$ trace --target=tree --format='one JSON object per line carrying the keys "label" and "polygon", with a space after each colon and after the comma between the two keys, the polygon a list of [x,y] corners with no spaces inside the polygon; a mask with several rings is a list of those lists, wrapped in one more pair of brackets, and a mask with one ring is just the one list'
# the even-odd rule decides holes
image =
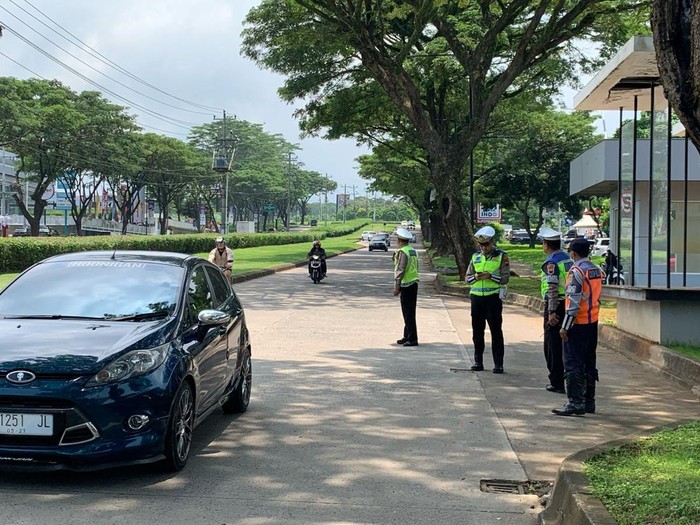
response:
{"label": "tree", "polygon": [[653,0],[652,29],[658,68],[666,97],[685,128],[690,139],[700,152],[700,51],[698,45],[700,41],[700,3],[689,0]]}
{"label": "tree", "polygon": [[537,112],[521,111],[515,126],[519,133],[501,144],[505,149],[497,163],[485,172],[478,180],[479,193],[489,202],[518,210],[523,218],[523,226],[530,234],[530,247],[534,246],[536,236],[545,219],[545,210],[573,206],[572,199],[569,195],[569,165],[572,160],[598,141],[599,137],[594,134],[594,119],[586,112],[577,112],[570,114],[550,110]]}
{"label": "tree", "polygon": [[[620,15],[649,8],[645,0],[514,0],[510,2],[466,2],[455,0],[265,0],[247,16],[243,52],[259,64],[287,76],[280,94],[287,100],[306,100],[305,113],[312,115],[339,109],[333,95],[350,85],[369,84],[379,87],[391,105],[413,126],[418,145],[424,150],[437,196],[437,209],[452,243],[462,279],[473,249],[473,238],[464,211],[462,188],[465,163],[484,133],[491,113],[502,98],[533,85],[557,87],[574,73],[577,64],[591,65],[570,42],[578,38],[607,39],[612,32],[617,39],[629,34]],[[347,114],[355,108],[339,108]]]}

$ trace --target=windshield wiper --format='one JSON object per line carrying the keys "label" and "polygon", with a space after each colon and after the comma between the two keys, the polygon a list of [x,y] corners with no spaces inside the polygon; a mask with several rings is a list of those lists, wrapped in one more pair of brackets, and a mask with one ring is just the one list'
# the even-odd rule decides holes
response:
{"label": "windshield wiper", "polygon": [[154,319],[169,317],[170,313],[168,310],[161,310],[159,311],[142,313],[127,315],[113,315],[109,314],[105,315],[104,319],[112,321],[136,321]]}
{"label": "windshield wiper", "polygon": [[45,314],[25,315],[19,314],[15,315],[11,314],[4,314],[2,319],[46,319],[57,320],[61,319],[76,320],[104,320],[104,317],[86,316],[67,315],[59,314]]}

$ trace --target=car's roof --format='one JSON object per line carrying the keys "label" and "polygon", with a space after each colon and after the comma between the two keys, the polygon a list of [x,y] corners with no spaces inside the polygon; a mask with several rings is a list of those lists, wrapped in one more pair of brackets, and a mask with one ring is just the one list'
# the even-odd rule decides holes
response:
{"label": "car's roof", "polygon": [[183,266],[187,260],[194,258],[192,255],[172,252],[129,250],[106,250],[102,251],[83,251],[57,255],[46,260],[53,262],[88,261],[96,261],[113,260],[123,262],[148,262]]}

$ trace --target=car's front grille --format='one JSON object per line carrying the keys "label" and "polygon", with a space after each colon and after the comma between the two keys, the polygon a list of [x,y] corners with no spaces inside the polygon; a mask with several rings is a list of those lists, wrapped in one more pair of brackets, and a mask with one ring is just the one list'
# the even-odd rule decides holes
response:
{"label": "car's front grille", "polygon": [[37,436],[10,434],[0,434],[0,446],[40,446],[52,447],[60,445],[69,445],[88,442],[99,437],[99,433],[93,424],[88,421],[69,400],[13,396],[0,396],[0,412],[13,413],[26,413],[49,414],[53,415],[53,433],[49,436]]}

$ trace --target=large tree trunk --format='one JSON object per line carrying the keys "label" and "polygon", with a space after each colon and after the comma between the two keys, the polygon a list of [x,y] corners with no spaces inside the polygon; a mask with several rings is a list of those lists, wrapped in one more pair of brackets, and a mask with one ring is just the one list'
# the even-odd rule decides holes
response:
{"label": "large tree trunk", "polygon": [[683,124],[690,139],[700,151],[700,2],[689,0],[653,0],[652,27],[658,67],[665,93],[667,99]]}

